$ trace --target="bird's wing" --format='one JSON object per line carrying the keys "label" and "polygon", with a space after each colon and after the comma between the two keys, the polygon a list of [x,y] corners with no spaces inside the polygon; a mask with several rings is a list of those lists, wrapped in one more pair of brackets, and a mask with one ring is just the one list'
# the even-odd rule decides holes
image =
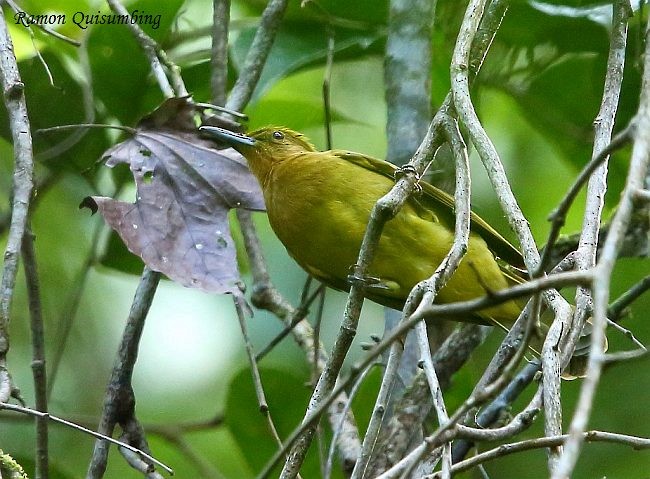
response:
{"label": "bird's wing", "polygon": [[[524,269],[525,265],[521,254],[514,246],[477,214],[471,212],[471,227],[473,231],[481,236],[496,256],[512,267],[519,269]],[[369,156],[344,150],[333,150],[331,154],[371,171],[379,173],[391,179],[395,179],[396,166],[391,163]],[[425,196],[425,199],[444,206],[443,211],[448,211],[448,220],[452,225],[455,220],[454,213],[454,197],[426,182],[420,181],[419,183]],[[522,273],[502,265],[503,272],[516,283],[522,282]]]}

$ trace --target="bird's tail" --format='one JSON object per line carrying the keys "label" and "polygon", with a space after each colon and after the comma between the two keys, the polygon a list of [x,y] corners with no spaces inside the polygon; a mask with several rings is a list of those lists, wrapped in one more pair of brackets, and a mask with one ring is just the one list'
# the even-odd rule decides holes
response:
{"label": "bird's tail", "polygon": [[[583,329],[576,345],[573,355],[563,373],[562,378],[566,380],[572,380],[585,377],[587,368],[589,351],[590,351],[592,340],[593,323],[589,317],[584,325]],[[603,339],[602,350],[604,353],[608,348],[608,343],[606,335]]]}
{"label": "bird's tail", "polygon": [[[568,364],[562,373],[562,379],[567,380],[573,380],[585,377],[586,373],[589,353],[591,347],[592,339],[593,323],[589,317],[584,325],[575,347],[573,354]],[[528,346],[538,355],[541,353],[542,347],[549,327],[543,321],[545,316],[543,313],[541,326],[542,332],[541,336],[534,335]],[[607,338],[605,336],[602,346],[603,352],[607,350],[608,346]]]}

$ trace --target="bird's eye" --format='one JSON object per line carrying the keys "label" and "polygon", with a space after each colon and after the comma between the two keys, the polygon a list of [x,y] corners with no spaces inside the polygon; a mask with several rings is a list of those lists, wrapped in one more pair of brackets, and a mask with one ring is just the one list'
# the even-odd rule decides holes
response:
{"label": "bird's eye", "polygon": [[280,131],[274,131],[272,135],[274,139],[279,140],[285,139],[284,138],[284,134]]}

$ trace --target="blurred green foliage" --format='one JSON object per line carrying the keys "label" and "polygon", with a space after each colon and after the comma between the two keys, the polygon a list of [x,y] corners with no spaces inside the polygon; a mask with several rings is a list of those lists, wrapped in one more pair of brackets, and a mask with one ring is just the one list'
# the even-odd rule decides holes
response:
{"label": "blurred green foliage", "polygon": [[[545,3],[559,9],[541,8],[538,2],[517,0],[507,14],[473,92],[481,116],[504,161],[514,189],[540,245],[548,231],[546,217],[591,155],[592,125],[600,101],[608,44],[606,1],[554,0]],[[33,222],[42,284],[49,359],[57,353],[73,296],[86,260],[94,259],[51,396],[51,411],[94,427],[101,409],[103,393],[141,266],[105,229],[94,245],[94,229],[100,220],[76,209],[81,198],[93,194],[112,195],[116,184],[127,187],[120,194],[133,198],[128,174],[113,174],[94,164],[119,135],[112,131],[39,133],[35,138],[39,178],[49,178],[51,186],[39,196]],[[146,427],[204,420],[222,412],[226,422],[212,430],[191,433],[185,438],[204,463],[200,467],[161,435],[151,434],[150,445],[156,457],[173,466],[179,479],[197,477],[212,469],[230,478],[253,477],[276,447],[259,412],[230,301],[164,284],[158,294],[145,333],[136,376],[137,408]],[[331,87],[334,146],[382,156],[386,150],[383,68],[387,2],[330,0],[305,3],[293,0],[252,102],[247,108],[251,127],[279,123],[304,132],[324,148],[322,86],[328,38],[334,36],[335,50]],[[163,99],[144,55],[125,26],[99,25],[83,31],[68,21],[59,31],[84,43],[77,49],[34,29],[34,45],[21,26],[11,24],[33,128],[90,122],[132,126]],[[200,0],[170,1],[141,0],[127,3],[128,8],[162,15],[159,29],[146,29],[178,65],[196,101],[209,101],[210,5]],[[642,398],[648,397],[647,359],[605,370],[590,427],[649,436],[650,414]],[[307,401],[310,370],[296,346],[287,340],[262,362],[262,374],[271,414],[284,438],[301,418]],[[574,478],[611,477],[646,478],[650,463],[647,454],[608,444],[586,445]],[[434,107],[441,102],[449,87],[449,60],[465,3],[452,0],[439,0],[431,81]],[[53,477],[82,477],[92,450],[92,439],[54,425],[51,434]],[[13,312],[10,369],[28,402],[32,402],[29,331],[22,276]],[[263,215],[255,215],[273,279],[285,295],[297,305],[304,276],[271,233]],[[229,80],[236,79],[266,1],[233,0]],[[20,459],[32,475],[33,426],[30,421],[3,414],[0,420],[0,448]],[[629,50],[617,127],[622,128],[635,112],[639,87],[639,14],[631,21]],[[544,450],[501,458],[485,466],[490,478],[547,477]],[[500,336],[495,334],[456,377],[446,397],[452,407],[463,401],[489,359]],[[477,211],[507,235],[509,231],[480,163],[473,157],[474,200]],[[93,13],[107,9],[103,4],[83,0],[21,1],[27,12]],[[625,259],[618,264],[612,293],[615,298],[648,272],[648,260]],[[11,155],[5,110],[0,113],[0,193],[5,200],[10,195]],[[254,345],[260,349],[281,328],[272,316],[258,311],[250,323]],[[330,293],[322,336],[328,347],[337,329],[345,295]],[[626,173],[625,151],[611,161],[607,206],[614,208]],[[645,344],[650,340],[650,328],[643,314],[650,306],[647,298],[640,299],[625,322]],[[366,423],[379,380],[375,374],[354,402],[360,426]],[[359,342],[382,330],[380,307],[365,305]],[[113,450],[106,478],[138,477]],[[582,196],[567,218],[567,233],[581,228]],[[564,384],[565,411],[569,418],[580,383]],[[316,457],[312,457],[303,477],[318,477]],[[612,349],[631,347],[622,337],[611,334]],[[8,212],[6,201],[0,204],[0,218]],[[526,437],[540,433],[540,420]],[[352,355],[358,358],[361,349],[355,345]]]}

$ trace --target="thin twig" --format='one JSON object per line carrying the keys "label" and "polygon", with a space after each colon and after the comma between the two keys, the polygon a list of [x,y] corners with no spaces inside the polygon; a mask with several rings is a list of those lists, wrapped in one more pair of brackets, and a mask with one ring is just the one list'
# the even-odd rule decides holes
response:
{"label": "thin twig", "polygon": [[647,349],[645,345],[639,341],[636,337],[631,331],[617,323],[613,321],[611,321],[608,316],[607,321],[609,327],[611,327],[615,329],[624,335],[634,343],[636,347],[640,350],[645,350]]}
{"label": "thin twig", "polygon": [[613,302],[610,305],[607,312],[607,317],[612,321],[616,323],[620,320],[623,313],[626,308],[635,301],[650,288],[650,274],[634,285]]}
{"label": "thin twig", "polygon": [[[243,298],[237,295],[233,295],[233,299],[238,319],[244,342],[245,348],[251,369],[254,387],[257,398],[259,410],[268,418],[268,405],[263,388],[259,371],[255,358],[255,354],[253,348],[248,332],[244,310],[243,302]],[[277,431],[271,420],[270,425],[270,429],[276,440],[281,443],[277,435]]]}
{"label": "thin twig", "polygon": [[333,428],[331,444],[327,456],[323,477],[323,479],[329,479],[331,476],[335,450],[335,446],[339,437],[343,433],[345,425],[345,416],[352,406],[352,402],[362,386],[365,379],[375,365],[371,364],[360,373],[352,385],[352,386],[348,395],[348,399],[341,414],[341,420],[337,426]]}
{"label": "thin twig", "polygon": [[[82,74],[79,79],[79,84],[81,92],[81,103],[83,107],[83,124],[94,124],[96,116],[96,104],[94,96],[90,60],[88,54],[88,41],[84,41],[78,51],[79,64]],[[35,159],[39,162],[44,162],[57,157],[61,158],[64,153],[72,148],[82,140],[88,133],[88,129],[80,129],[75,131],[52,146],[37,153]]]}
{"label": "thin twig", "polygon": [[[452,468],[452,473],[458,473],[466,470],[493,459],[527,450],[544,448],[559,447],[566,443],[569,437],[568,433],[560,436],[536,438],[502,445],[488,451],[483,452],[473,457],[456,464]],[[650,439],[643,438],[635,436],[599,431],[589,431],[581,434],[584,441],[591,442],[605,442],[626,445],[636,450],[646,449],[650,448]],[[439,473],[435,473],[425,477],[428,479],[438,479],[441,477]]]}
{"label": "thin twig", "polygon": [[[182,435],[176,434],[160,434],[163,438],[175,446],[181,454],[182,454],[186,457],[188,461],[194,465],[202,479],[224,479],[227,477],[216,469],[214,465],[203,455],[198,453],[194,447]],[[152,433],[149,429],[146,433]]]}
{"label": "thin twig", "polygon": [[[78,41],[68,37],[38,22],[34,23],[26,22],[22,24],[27,28],[31,29],[31,25],[35,25],[36,27],[40,29],[47,34],[53,37],[63,41],[77,47],[81,46],[81,43]],[[5,0],[6,2],[15,13],[21,12],[26,13],[12,0]],[[27,17],[31,18],[33,15],[26,14]]]}
{"label": "thin twig", "polygon": [[48,399],[50,398],[54,387],[63,355],[83,296],[92,267],[96,260],[100,246],[99,239],[104,228],[103,223],[97,221],[91,239],[91,247],[77,275],[70,286],[70,296],[66,298],[66,302],[56,322],[57,326],[57,331],[55,335],[56,341],[56,346],[51,358],[47,394]]}
{"label": "thin twig", "polygon": [[[492,292],[490,296],[461,302],[429,306],[410,316],[408,320],[403,322],[380,341],[359,364],[354,365],[349,376],[338,381],[336,386],[314,408],[309,416],[305,417],[301,425],[297,428],[286,438],[282,449],[276,452],[257,477],[266,478],[278,461],[285,453],[304,432],[308,428],[313,427],[324,411],[354,380],[361,371],[376,360],[394,341],[400,340],[406,332],[412,328],[421,320],[430,321],[435,321],[442,317],[448,319],[457,316],[465,316],[479,310],[517,298],[526,297],[547,289],[579,284],[588,284],[593,280],[591,272],[580,272],[572,271],[551,276],[534,279],[522,284],[503,290]],[[482,400],[486,400],[497,391],[485,389],[484,394],[475,396],[468,402],[467,407],[474,407]],[[436,441],[441,440],[445,437],[447,427],[437,432]],[[467,412],[465,407],[461,412]],[[453,420],[458,420],[455,414]]]}
{"label": "thin twig", "polygon": [[231,92],[225,107],[233,110],[241,111],[248,102],[261,75],[262,69],[266,61],[288,3],[288,0],[270,0],[265,9],[262,15],[261,21],[249,50],[242,70]]}
{"label": "thin twig", "polygon": [[35,135],[71,129],[97,128],[100,129],[115,129],[123,131],[132,134],[136,134],[137,130],[131,127],[120,125],[105,124],[83,123],[78,124],[62,125],[53,126],[55,127],[42,128],[35,131]]}
{"label": "thin twig", "polygon": [[[593,294],[592,339],[586,376],[583,382],[578,402],[569,430],[570,436],[565,445],[565,449],[551,477],[555,479],[562,479],[570,476],[577,462],[597,386],[599,382],[604,362],[602,347],[604,343],[612,271],[635,206],[635,192],[643,187],[650,160],[650,49],[647,42],[644,57],[644,68],[639,106],[629,170],[622,196],[611,223],[609,232],[596,267],[593,286]],[[615,41],[622,42],[622,51],[617,55],[624,55],[625,36],[627,29],[628,5],[626,1],[620,0],[615,3],[614,30],[612,37],[612,45]],[[646,38],[650,41],[650,25],[646,32]]]}
{"label": "thin twig", "polygon": [[[152,38],[144,32],[140,26],[134,22],[129,22],[125,24],[131,31],[135,38],[142,48],[150,64],[154,76],[161,90],[166,98],[170,98],[176,96],[184,96],[188,94],[187,90],[180,75],[180,69],[167,58],[166,54]],[[130,18],[130,15],[126,8],[117,0],[106,0],[112,10],[119,15],[125,15]],[[169,72],[169,79],[163,67],[167,68]]]}
{"label": "thin twig", "polygon": [[312,384],[315,384],[322,369],[319,365],[317,358],[320,356],[319,351],[322,346],[320,340],[321,329],[325,305],[325,301],[327,288],[323,286],[318,298],[319,300],[315,316],[315,320],[313,330],[314,334],[313,339],[314,348],[315,348],[313,361],[312,362]]}
{"label": "thin twig", "polygon": [[[137,357],[139,344],[148,311],[152,303],[161,275],[145,267],[133,301],[131,307],[106,394],[101,418],[98,430],[102,435],[111,436],[117,423],[125,422],[128,418],[133,417],[135,404],[131,382],[134,367]],[[108,451],[108,443],[104,440],[97,440],[87,474],[87,479],[97,479],[102,478],[107,465]]]}
{"label": "thin twig", "polygon": [[282,331],[277,335],[261,350],[256,354],[255,358],[256,362],[260,361],[282,341],[287,335],[291,333],[298,324],[305,319],[313,302],[324,292],[325,288],[322,284],[303,301],[295,311],[295,315],[286,322],[288,323]]}
{"label": "thin twig", "polygon": [[211,37],[212,41],[211,56],[211,95],[213,104],[222,106],[225,105],[228,79],[228,34],[230,19],[230,0],[213,0],[213,19]]}
{"label": "thin twig", "polygon": [[266,420],[269,431],[279,447],[282,447],[282,442],[272,418],[264,390],[259,369],[257,366],[254,350],[249,336],[246,322],[244,300],[240,295],[233,295],[233,299],[242,335],[244,342],[245,348],[251,371],[255,393],[257,397],[258,405],[260,411]]}
{"label": "thin twig", "polygon": [[[436,373],[429,346],[426,325],[423,321],[416,326],[416,329],[421,356],[420,363],[427,378],[432,398],[432,403],[436,412],[439,425],[445,425],[449,420],[449,416],[447,412],[441,387]],[[452,454],[451,442],[444,444],[441,454],[443,478],[447,479],[451,477]],[[408,467],[404,473],[407,478],[410,471]],[[414,468],[418,461],[413,461]],[[426,466],[432,466],[431,461],[427,461],[430,463]]]}
{"label": "thin twig", "polygon": [[330,88],[335,45],[334,30],[328,26],[327,31],[327,53],[322,88],[322,92],[324,111],[324,118],[326,138],[326,149],[330,151],[333,147],[331,120]]}
{"label": "thin twig", "polygon": [[0,410],[7,410],[37,417],[44,417],[53,422],[77,430],[101,440],[114,444],[131,451],[154,463],[159,466],[170,474],[173,474],[173,470],[170,467],[143,451],[126,443],[116,440],[111,437],[92,430],[64,419],[58,417],[46,412],[42,412],[32,409],[12,404],[4,403],[0,403]]}
{"label": "thin twig", "polygon": [[395,379],[397,376],[403,345],[401,341],[395,341],[391,346],[379,391],[376,398],[372,413],[361,447],[361,451],[351,475],[351,479],[361,479],[365,476],[367,467],[372,455],[378,434],[388,408],[389,401]]}
{"label": "thin twig", "polygon": [[[41,412],[48,412],[47,385],[45,348],[45,337],[41,302],[40,285],[34,248],[34,236],[28,228],[23,238],[22,253],[26,281],[31,322],[30,327],[32,335],[32,369],[33,373],[36,409]],[[36,421],[36,478],[45,479],[49,478],[48,422],[46,417],[38,417]]]}

